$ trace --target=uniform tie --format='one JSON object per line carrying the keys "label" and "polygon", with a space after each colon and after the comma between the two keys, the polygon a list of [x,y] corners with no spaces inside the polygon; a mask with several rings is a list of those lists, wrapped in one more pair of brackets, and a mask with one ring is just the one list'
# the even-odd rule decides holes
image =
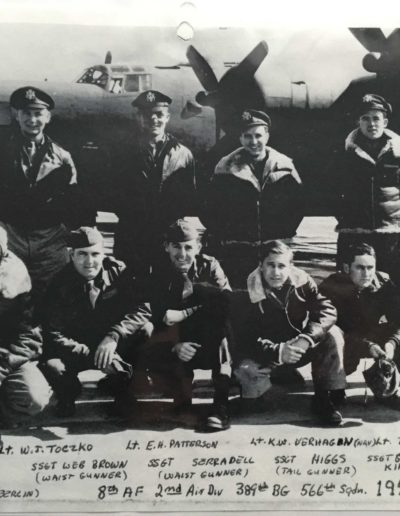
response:
{"label": "uniform tie", "polygon": [[182,294],[182,300],[184,300],[193,294],[193,284],[189,277],[187,273],[183,273],[182,276],[183,281]]}
{"label": "uniform tie", "polygon": [[100,290],[99,288],[95,286],[94,281],[95,280],[91,280],[86,283],[86,293],[88,294],[88,298],[91,306],[93,307],[91,308],[95,308],[96,303]]}
{"label": "uniform tie", "polygon": [[33,169],[33,164],[35,156],[37,150],[35,142],[31,141],[25,142],[23,156],[22,158],[26,176],[31,184],[35,181]]}
{"label": "uniform tie", "polygon": [[27,155],[29,159],[30,166],[32,165],[34,157],[36,153],[36,146],[34,141],[30,141],[25,145]]}

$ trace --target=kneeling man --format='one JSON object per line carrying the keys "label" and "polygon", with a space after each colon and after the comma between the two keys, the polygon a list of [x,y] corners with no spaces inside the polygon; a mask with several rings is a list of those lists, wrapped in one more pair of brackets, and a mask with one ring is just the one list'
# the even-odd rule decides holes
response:
{"label": "kneeling man", "polygon": [[150,303],[154,328],[153,335],[145,344],[141,355],[142,367],[155,371],[167,373],[169,385],[173,392],[175,408],[178,412],[191,409],[193,369],[211,369],[215,390],[212,411],[206,421],[207,430],[226,430],[229,426],[228,400],[231,370],[231,361],[228,346],[228,314],[231,289],[228,280],[219,263],[215,258],[201,253],[201,235],[205,229],[197,217],[185,217],[178,220],[168,228],[165,238],[166,260],[151,274],[148,296]]}
{"label": "kneeling man", "polygon": [[[321,284],[321,290],[334,304],[338,313],[338,326],[344,333],[345,342],[344,353],[344,365],[346,374],[351,374],[356,370],[361,358],[371,357],[375,359],[384,358],[394,360],[398,368],[400,364],[399,348],[400,344],[400,297],[398,289],[386,273],[376,271],[376,256],[374,248],[364,243],[349,247],[344,254],[344,272],[333,274]],[[400,408],[398,395],[394,393],[393,397],[380,400],[385,402],[395,408]]]}
{"label": "kneeling man", "polygon": [[235,371],[235,375],[241,383],[243,400],[253,400],[257,398],[260,406],[264,400],[262,396],[271,387],[270,376],[273,369],[285,364],[297,368],[311,362],[315,393],[313,401],[313,410],[324,424],[340,425],[342,418],[336,407],[337,398],[342,395],[345,384],[345,376],[342,366],[341,351],[343,340],[339,330],[333,325],[336,321],[336,310],[328,299],[319,293],[314,281],[307,273],[293,266],[293,252],[283,241],[275,240],[266,244],[264,257],[259,267],[248,276],[248,290],[252,306],[250,311],[241,341],[242,349],[242,359]]}
{"label": "kneeling man", "polygon": [[0,226],[0,422],[5,425],[16,423],[27,417],[36,415],[48,404],[51,394],[51,389],[37,366],[37,361],[42,350],[42,339],[38,328],[33,327],[33,306],[31,296],[31,281],[26,267],[22,261],[7,248],[7,232]]}
{"label": "kneeling man", "polygon": [[81,387],[78,377],[78,372],[89,369],[99,369],[110,375],[118,374],[122,380],[130,380],[133,371],[128,359],[134,355],[132,340],[136,332],[148,321],[149,313],[145,306],[136,304],[133,286],[133,279],[126,274],[124,263],[104,255],[102,235],[96,228],[82,227],[70,235],[70,251],[71,261],[54,279],[50,286],[45,299],[44,334],[44,354],[42,368],[58,399],[58,412],[60,416],[72,415],[74,411],[74,402],[80,393]]}

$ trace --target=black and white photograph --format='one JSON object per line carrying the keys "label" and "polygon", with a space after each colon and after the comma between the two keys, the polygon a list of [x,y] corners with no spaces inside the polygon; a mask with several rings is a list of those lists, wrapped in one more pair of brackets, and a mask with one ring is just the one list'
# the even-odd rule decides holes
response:
{"label": "black and white photograph", "polygon": [[[204,1],[113,0],[96,2],[1,1],[0,26],[0,513],[87,513],[267,511],[394,510],[400,506],[400,32],[400,13],[392,2],[365,2],[364,10],[342,18],[308,0],[302,6],[288,0],[273,10],[269,2],[250,0],[242,5]],[[377,11],[386,8],[384,23]]]}

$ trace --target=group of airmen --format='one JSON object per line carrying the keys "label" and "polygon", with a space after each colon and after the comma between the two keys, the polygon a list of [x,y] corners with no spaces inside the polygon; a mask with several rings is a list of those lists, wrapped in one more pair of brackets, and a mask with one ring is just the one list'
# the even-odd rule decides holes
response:
{"label": "group of airmen", "polygon": [[[304,214],[302,182],[292,160],[268,145],[272,122],[267,113],[249,108],[240,114],[240,146],[217,163],[202,196],[197,191],[195,161],[190,150],[167,131],[171,98],[155,90],[143,92],[132,103],[142,130],[127,148],[116,149],[112,161],[113,187],[103,195],[119,220],[115,232],[114,257],[106,254],[102,235],[96,228],[71,155],[45,133],[55,101],[46,92],[30,86],[17,89],[9,98],[18,125],[9,141],[1,142],[0,183],[0,421],[3,426],[16,424],[48,408],[55,398],[58,417],[72,416],[81,388],[78,373],[95,368],[106,374],[98,386],[115,397],[113,411],[127,418],[135,413],[138,379],[143,371],[162,379],[163,388],[173,399],[173,412],[184,415],[192,412],[192,386],[194,369],[212,370],[214,401],[203,425],[207,431],[225,430],[230,427],[229,392],[233,382],[241,388],[241,410],[269,413],[268,395],[272,375],[311,363],[314,391],[311,409],[320,422],[333,427],[342,424],[340,405],[346,401],[346,376],[354,371],[363,356],[399,365],[400,333],[399,253],[400,227],[400,137],[387,128],[392,109],[387,101],[378,95],[367,94],[354,105],[356,127],[344,140],[343,153],[332,161],[337,181],[338,271],[318,285],[308,274],[294,265],[291,241]],[[397,386],[387,395],[376,394],[377,401],[397,410],[400,406]],[[241,294],[240,319],[232,318],[232,303]]]}

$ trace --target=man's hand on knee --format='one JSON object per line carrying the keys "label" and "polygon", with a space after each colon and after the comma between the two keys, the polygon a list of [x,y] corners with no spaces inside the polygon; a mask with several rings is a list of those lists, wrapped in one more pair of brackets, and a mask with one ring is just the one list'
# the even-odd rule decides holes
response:
{"label": "man's hand on knee", "polygon": [[305,350],[299,347],[292,343],[295,342],[295,339],[293,340],[282,343],[281,354],[281,359],[283,363],[288,364],[294,364],[298,362],[304,354]]}
{"label": "man's hand on knee", "polygon": [[111,365],[117,346],[117,342],[107,335],[100,343],[98,346],[94,356],[94,363],[97,368],[102,370],[107,368]]}
{"label": "man's hand on knee", "polygon": [[374,343],[370,343],[369,346],[369,348],[370,356],[375,359],[384,358],[388,357],[387,356],[385,352],[381,347],[380,345]]}
{"label": "man's hand on knee", "polygon": [[172,349],[173,352],[177,354],[178,357],[181,361],[186,362],[190,361],[195,355],[198,349],[201,348],[201,344],[190,342],[182,342],[184,343],[179,343],[175,345]]}
{"label": "man's hand on knee", "polygon": [[389,341],[387,342],[386,342],[384,347],[386,355],[387,358],[391,360],[395,359],[394,358],[395,349],[395,345],[393,342]]}

